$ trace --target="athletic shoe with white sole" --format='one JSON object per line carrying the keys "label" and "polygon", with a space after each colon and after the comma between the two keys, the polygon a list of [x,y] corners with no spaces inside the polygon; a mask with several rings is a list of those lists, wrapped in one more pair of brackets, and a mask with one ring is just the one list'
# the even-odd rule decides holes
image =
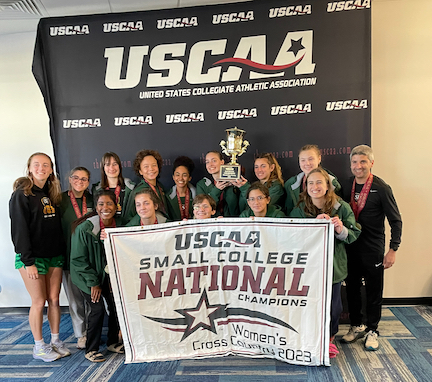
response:
{"label": "athletic shoe with white sole", "polygon": [[358,326],[351,326],[347,334],[342,337],[342,342],[349,343],[351,343],[355,341],[360,338],[364,337],[366,333],[365,330],[366,329],[365,325],[362,325]]}
{"label": "athletic shoe with white sole", "polygon": [[33,358],[36,359],[40,359],[44,361],[45,362],[51,362],[61,358],[61,355],[54,350],[50,344],[43,344],[37,351],[36,349],[36,345],[33,349]]}
{"label": "athletic shoe with white sole", "polygon": [[374,331],[371,330],[366,334],[364,346],[366,350],[376,351],[379,347],[378,337],[378,333]]}
{"label": "athletic shoe with white sole", "polygon": [[56,351],[61,357],[65,357],[71,355],[70,351],[67,349],[63,341],[59,340],[58,341],[51,343],[51,345],[54,351]]}

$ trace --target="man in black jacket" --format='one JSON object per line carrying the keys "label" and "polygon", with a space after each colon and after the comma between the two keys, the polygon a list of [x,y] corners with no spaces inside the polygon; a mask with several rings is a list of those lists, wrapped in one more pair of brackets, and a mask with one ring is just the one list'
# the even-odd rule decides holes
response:
{"label": "man in black jacket", "polygon": [[[342,187],[344,200],[350,203],[358,222],[363,230],[356,242],[346,246],[348,257],[347,297],[351,326],[347,334],[342,337],[342,341],[349,343],[366,336],[364,345],[367,350],[377,350],[379,346],[378,339],[379,333],[377,329],[381,316],[384,270],[393,266],[396,258],[396,252],[401,242],[402,224],[401,216],[390,186],[381,179],[370,172],[375,161],[371,147],[365,145],[361,145],[354,148],[350,155],[352,177]],[[363,322],[361,292],[362,280],[364,280],[366,291],[366,326]],[[385,255],[385,218],[387,218],[391,228],[390,248]]]}

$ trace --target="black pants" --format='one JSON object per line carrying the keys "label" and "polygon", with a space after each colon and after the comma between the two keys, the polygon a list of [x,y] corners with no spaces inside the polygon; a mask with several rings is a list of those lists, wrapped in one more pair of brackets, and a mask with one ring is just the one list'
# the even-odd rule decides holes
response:
{"label": "black pants", "polygon": [[381,318],[381,314],[383,290],[383,279],[384,275],[383,258],[383,254],[362,254],[348,253],[348,276],[346,280],[346,287],[348,306],[350,317],[351,326],[358,326],[363,324],[362,303],[361,295],[362,279],[364,278],[366,290],[366,321],[367,331],[371,330],[376,331]]}
{"label": "black pants", "polygon": [[[87,338],[86,347],[86,353],[93,351],[98,351],[100,343],[104,318],[105,312],[105,305],[102,297],[97,303],[93,303],[89,294],[82,292],[82,294],[90,307],[90,312],[88,318]],[[102,295],[106,302],[109,310],[108,327],[108,333],[107,346],[118,342],[119,326],[116,311],[113,295],[111,289],[108,275],[107,275],[102,286]]]}

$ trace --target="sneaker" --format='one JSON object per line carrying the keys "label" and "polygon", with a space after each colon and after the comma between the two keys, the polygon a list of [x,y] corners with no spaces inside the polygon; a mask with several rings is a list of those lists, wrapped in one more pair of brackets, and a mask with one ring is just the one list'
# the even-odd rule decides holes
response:
{"label": "sneaker", "polygon": [[44,361],[45,362],[51,362],[61,358],[61,355],[54,350],[50,344],[43,344],[36,352],[36,345],[33,349],[33,358],[36,359],[40,359]]}
{"label": "sneaker", "polygon": [[374,331],[371,330],[366,334],[364,346],[366,350],[376,351],[379,347],[378,338],[378,333]]}
{"label": "sneaker", "polygon": [[76,347],[79,349],[85,349],[86,345],[86,340],[87,340],[86,336],[84,336],[79,338],[78,338]]}
{"label": "sneaker", "polygon": [[68,350],[63,342],[64,341],[59,340],[57,341],[51,344],[51,345],[54,351],[58,353],[61,357],[65,357],[71,355],[70,351]]}
{"label": "sneaker", "polygon": [[351,326],[347,334],[343,336],[341,340],[346,343],[351,343],[355,341],[360,338],[364,337],[366,333],[365,334],[365,329],[366,329],[365,325],[361,325],[359,326]]}

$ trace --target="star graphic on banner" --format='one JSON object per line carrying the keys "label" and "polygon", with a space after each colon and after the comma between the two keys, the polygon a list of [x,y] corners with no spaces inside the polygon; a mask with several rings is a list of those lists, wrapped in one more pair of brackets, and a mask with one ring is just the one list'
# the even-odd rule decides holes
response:
{"label": "star graphic on banner", "polygon": [[292,40],[291,38],[291,47],[287,50],[293,52],[294,55],[297,56],[298,51],[306,48],[302,45],[302,38],[298,39],[300,40]]}
{"label": "star graphic on banner", "polygon": [[184,332],[182,340],[186,338],[200,328],[208,330],[216,334],[217,333],[214,321],[214,319],[220,317],[220,314],[216,314],[221,310],[225,310],[227,304],[220,304],[210,305],[206,291],[204,290],[195,308],[179,309],[175,311],[184,316],[187,326]]}
{"label": "star graphic on banner", "polygon": [[258,238],[258,237],[256,233],[252,233],[250,236],[250,237],[253,242],[254,243]]}

